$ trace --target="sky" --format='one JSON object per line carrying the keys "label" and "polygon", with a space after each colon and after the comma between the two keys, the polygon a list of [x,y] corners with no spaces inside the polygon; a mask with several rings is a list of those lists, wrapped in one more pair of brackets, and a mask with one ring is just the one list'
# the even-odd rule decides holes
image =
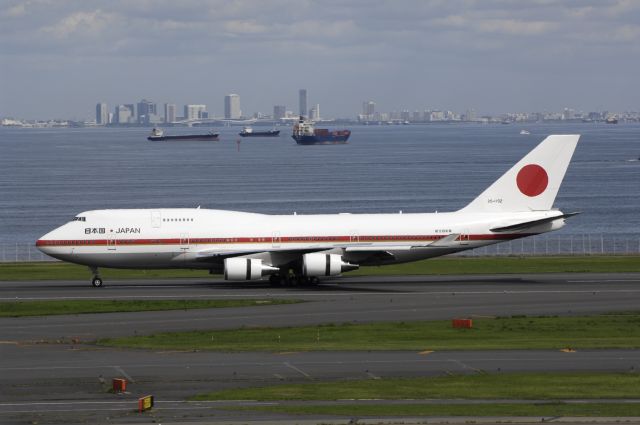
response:
{"label": "sky", "polygon": [[356,117],[364,100],[374,100],[378,111],[438,109],[462,112],[473,107],[480,115],[520,111],[558,111],[566,107],[587,111],[611,111],[640,110],[640,0],[386,0],[108,0],[0,0],[0,117],[94,119],[96,102],[106,102],[111,111],[116,104],[138,102],[141,98],[177,104],[179,112],[185,103],[206,104],[213,115],[222,115],[224,94],[239,93],[243,114],[272,113],[273,105],[284,105],[297,112],[297,89],[307,88],[309,105],[319,103],[322,117]]}

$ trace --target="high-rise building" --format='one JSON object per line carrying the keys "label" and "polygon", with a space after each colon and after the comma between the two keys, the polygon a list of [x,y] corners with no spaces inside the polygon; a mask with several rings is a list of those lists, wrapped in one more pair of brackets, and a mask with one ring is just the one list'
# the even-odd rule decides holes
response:
{"label": "high-rise building", "polygon": [[575,117],[575,110],[570,108],[564,108],[564,110],[562,114],[562,118],[563,120],[567,120],[574,119]]}
{"label": "high-rise building", "polygon": [[143,124],[148,124],[154,121],[155,117],[152,116],[157,115],[157,105],[149,100],[143,99],[137,105],[137,117],[138,123]]}
{"label": "high-rise building", "polygon": [[309,118],[313,121],[318,121],[321,119],[320,116],[320,106],[321,105],[317,104],[312,108],[310,109],[309,114]]}
{"label": "high-rise building", "polygon": [[184,105],[184,114],[185,120],[197,120],[203,118],[202,114],[206,111],[206,105],[199,104],[199,105],[194,104]]}
{"label": "high-rise building", "polygon": [[133,105],[129,104],[130,105],[118,105],[115,107],[114,118],[115,123],[120,124],[128,124],[132,122],[134,116],[133,109]]}
{"label": "high-rise building", "polygon": [[135,118],[136,116],[136,105],[134,104],[124,104],[124,106],[128,108],[130,110],[132,118]]}
{"label": "high-rise building", "polygon": [[175,104],[165,103],[164,106],[164,119],[165,123],[171,123],[176,121],[176,106]]}
{"label": "high-rise building", "polygon": [[299,115],[305,115],[307,112],[307,90],[305,89],[300,89],[299,92]]}
{"label": "high-rise building", "polygon": [[105,125],[109,123],[109,117],[106,103],[98,103],[96,106],[96,124],[99,125]]}
{"label": "high-rise building", "polygon": [[474,122],[477,120],[476,113],[474,109],[468,109],[465,115],[465,117],[466,121],[473,122]]}
{"label": "high-rise building", "polygon": [[240,96],[236,94],[230,94],[225,96],[224,105],[225,115],[225,119],[240,119],[242,115],[240,107]]}
{"label": "high-rise building", "polygon": [[362,114],[369,117],[374,115],[375,111],[375,102],[371,101],[364,101],[362,105]]}
{"label": "high-rise building", "polygon": [[275,105],[273,108],[273,118],[274,120],[278,120],[285,117],[286,115],[286,106],[282,105]]}

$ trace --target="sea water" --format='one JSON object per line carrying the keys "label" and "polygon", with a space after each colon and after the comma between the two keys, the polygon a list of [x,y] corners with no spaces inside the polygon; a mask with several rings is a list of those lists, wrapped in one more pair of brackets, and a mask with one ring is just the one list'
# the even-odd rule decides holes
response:
{"label": "sea water", "polygon": [[[31,244],[40,236],[86,210],[114,208],[200,207],[277,214],[417,212],[453,211],[463,207],[549,134],[582,134],[581,139],[555,203],[564,212],[581,211],[556,235],[577,236],[586,234],[624,241],[637,251],[640,234],[640,124],[577,123],[573,124],[443,124],[372,126],[353,125],[351,137],[347,145],[298,146],[290,136],[291,128],[281,127],[280,138],[239,138],[240,127],[212,128],[220,133],[220,141],[147,142],[148,128],[60,128],[42,129],[0,128],[0,245]],[[210,128],[168,128],[166,134],[205,132]],[[531,135],[520,135],[521,128],[530,131]]]}

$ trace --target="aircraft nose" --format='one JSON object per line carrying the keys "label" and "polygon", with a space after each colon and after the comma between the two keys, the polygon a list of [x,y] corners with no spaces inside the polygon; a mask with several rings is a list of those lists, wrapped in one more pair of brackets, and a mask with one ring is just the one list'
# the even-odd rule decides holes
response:
{"label": "aircraft nose", "polygon": [[35,245],[37,249],[46,254],[50,254],[53,246],[53,242],[55,238],[51,235],[56,231],[52,231],[42,236],[37,240],[36,241]]}
{"label": "aircraft nose", "polygon": [[48,253],[48,243],[50,240],[43,236],[36,241],[35,245],[37,249],[46,254]]}

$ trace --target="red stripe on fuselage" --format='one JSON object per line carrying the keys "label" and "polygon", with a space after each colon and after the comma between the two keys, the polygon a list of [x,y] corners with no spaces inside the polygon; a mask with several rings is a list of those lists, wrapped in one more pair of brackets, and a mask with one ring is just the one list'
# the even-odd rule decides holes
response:
{"label": "red stripe on fuselage", "polygon": [[[274,238],[270,237],[202,238],[196,238],[140,239],[92,239],[70,240],[45,240],[41,239],[36,242],[36,246],[103,246],[116,244],[122,246],[152,245],[221,244],[256,243],[306,243],[317,242],[340,243],[385,242],[431,242],[442,239],[449,235],[382,235],[378,236],[295,236]],[[485,234],[463,235],[463,240],[475,241],[508,240],[534,235],[518,233],[516,234]]]}

